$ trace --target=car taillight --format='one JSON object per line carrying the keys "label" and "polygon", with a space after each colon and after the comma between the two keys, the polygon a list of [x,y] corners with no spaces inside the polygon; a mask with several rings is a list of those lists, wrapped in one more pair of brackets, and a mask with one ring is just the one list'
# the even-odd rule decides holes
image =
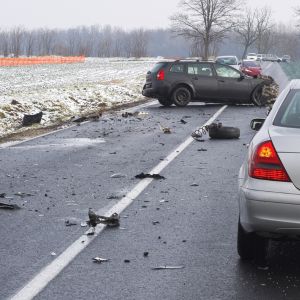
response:
{"label": "car taillight", "polygon": [[272,141],[266,141],[258,145],[250,157],[249,166],[249,176],[254,178],[266,180],[278,181],[289,182],[291,181],[277,153]]}
{"label": "car taillight", "polygon": [[165,73],[163,69],[161,70],[157,73],[157,80],[164,80],[165,76]]}

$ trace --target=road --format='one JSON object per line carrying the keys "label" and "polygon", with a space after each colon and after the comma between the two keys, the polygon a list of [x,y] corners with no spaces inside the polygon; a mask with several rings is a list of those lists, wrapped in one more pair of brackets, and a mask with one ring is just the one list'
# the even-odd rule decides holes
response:
{"label": "road", "polygon": [[[1,147],[1,192],[11,199],[0,199],[20,205],[20,210],[0,210],[1,220],[0,232],[3,237],[0,248],[0,299],[40,299],[240,299],[297,299],[299,292],[299,244],[290,242],[282,244],[272,242],[269,251],[269,270],[261,270],[252,262],[244,263],[239,260],[236,250],[236,239],[238,212],[237,193],[237,173],[246,153],[246,145],[255,133],[248,127],[252,117],[265,117],[266,109],[250,106],[228,106],[192,104],[184,108],[164,108],[155,103],[148,106],[134,108],[133,111],[144,112],[137,117],[131,116],[124,118],[120,112],[105,115],[97,122],[90,122],[22,143]],[[190,135],[197,128],[213,118],[219,113],[215,120],[229,126],[238,126],[242,132],[239,140],[211,140],[205,135],[202,142],[191,140]],[[89,207],[103,215],[114,211],[120,212],[120,227],[103,229],[98,227],[94,236],[86,236],[88,228],[80,226],[86,220]],[[147,173],[156,170],[166,179],[155,180],[134,178],[141,172]],[[153,268],[166,265],[183,267],[179,269],[152,270]],[[99,264],[91,261],[97,256],[110,260]],[[160,127],[169,127],[172,134],[164,134]],[[76,225],[66,227],[65,220],[75,221]]]}

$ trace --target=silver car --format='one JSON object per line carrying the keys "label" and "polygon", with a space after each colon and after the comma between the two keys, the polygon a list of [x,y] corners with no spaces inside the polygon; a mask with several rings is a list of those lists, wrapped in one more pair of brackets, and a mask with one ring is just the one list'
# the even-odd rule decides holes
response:
{"label": "silver car", "polygon": [[300,239],[300,80],[291,80],[287,87],[282,91],[266,119],[255,119],[250,123],[253,129],[259,130],[250,143],[248,150],[248,155],[239,172],[239,216],[237,245],[239,254],[242,259],[253,259],[258,255],[266,255],[268,240],[281,238]]}

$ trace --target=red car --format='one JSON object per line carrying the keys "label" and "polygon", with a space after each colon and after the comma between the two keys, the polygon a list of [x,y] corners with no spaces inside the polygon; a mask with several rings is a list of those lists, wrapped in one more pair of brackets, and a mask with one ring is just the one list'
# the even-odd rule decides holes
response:
{"label": "red car", "polygon": [[240,70],[245,74],[252,77],[256,77],[260,75],[261,75],[262,68],[261,67],[259,63],[255,61],[251,60],[243,60],[240,66]]}

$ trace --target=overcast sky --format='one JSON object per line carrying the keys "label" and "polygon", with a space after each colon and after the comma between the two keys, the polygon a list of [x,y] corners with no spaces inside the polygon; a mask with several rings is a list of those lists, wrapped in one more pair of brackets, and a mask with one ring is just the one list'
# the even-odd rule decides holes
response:
{"label": "overcast sky", "polygon": [[[8,28],[19,25],[23,25],[28,28],[38,28],[42,27],[55,28],[68,28],[83,25],[92,25],[96,24],[103,25],[109,24],[113,26],[118,26],[124,29],[130,29],[142,27],[147,28],[165,28],[170,25],[169,16],[175,12],[179,11],[178,6],[179,0],[80,0],[0,0],[0,28]],[[293,20],[293,13],[292,8],[300,4],[300,0],[246,0],[249,6],[254,7],[268,6],[272,8],[274,19],[276,22],[289,23]]]}

